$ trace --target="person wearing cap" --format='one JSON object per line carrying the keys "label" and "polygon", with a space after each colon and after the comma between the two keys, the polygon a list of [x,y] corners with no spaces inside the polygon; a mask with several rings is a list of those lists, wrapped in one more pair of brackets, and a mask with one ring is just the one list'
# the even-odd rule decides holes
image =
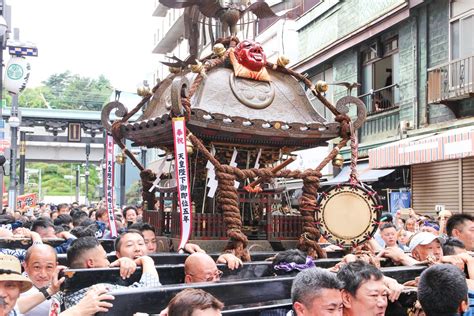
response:
{"label": "person wearing cap", "polygon": [[425,263],[451,263],[463,270],[466,264],[469,272],[472,270],[474,276],[474,258],[465,254],[461,254],[448,256],[444,256],[442,248],[442,244],[444,240],[441,236],[434,235],[428,232],[421,232],[414,235],[409,243],[409,249],[411,256],[405,253],[397,247],[391,247],[384,249],[381,255],[395,262],[406,266],[410,266]]}
{"label": "person wearing cap", "polygon": [[21,265],[19,260],[13,256],[7,255],[0,255],[0,316],[14,316],[18,315],[18,311],[14,310],[17,300],[21,293],[28,291],[33,285],[31,281],[21,273]]}
{"label": "person wearing cap", "polygon": [[428,232],[421,232],[414,235],[409,243],[408,249],[411,254],[411,257],[398,247],[388,247],[382,251],[381,256],[388,258],[397,263],[407,266],[415,265],[428,260],[439,263],[443,255],[441,244],[443,240],[441,237]]}

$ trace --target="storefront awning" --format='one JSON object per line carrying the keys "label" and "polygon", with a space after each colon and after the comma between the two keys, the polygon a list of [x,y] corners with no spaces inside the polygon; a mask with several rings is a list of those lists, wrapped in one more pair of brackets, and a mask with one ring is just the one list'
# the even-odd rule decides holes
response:
{"label": "storefront awning", "polygon": [[[386,176],[394,171],[394,169],[371,169],[368,163],[361,163],[357,165],[358,177],[359,180],[366,183],[378,181],[382,177]],[[326,182],[321,182],[320,185],[323,186],[334,185],[346,182],[348,182],[351,171],[350,166],[345,166],[338,175],[334,178]]]}
{"label": "storefront awning", "polygon": [[369,164],[371,168],[383,168],[432,162],[446,160],[463,158],[470,156],[474,156],[474,125],[469,127],[454,129],[439,133],[410,138],[395,142],[376,148],[369,150]]}

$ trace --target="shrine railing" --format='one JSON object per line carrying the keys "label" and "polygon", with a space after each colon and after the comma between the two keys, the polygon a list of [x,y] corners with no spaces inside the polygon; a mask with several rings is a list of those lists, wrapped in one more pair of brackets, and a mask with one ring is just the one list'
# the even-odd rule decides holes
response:
{"label": "shrine railing", "polygon": [[287,239],[297,239],[302,233],[302,217],[298,215],[299,216],[277,215],[269,215],[270,219],[267,226],[267,237],[269,240],[276,239],[282,240]]}
{"label": "shrine railing", "polygon": [[[192,217],[193,222],[191,239],[202,239],[206,240],[217,239],[226,239],[226,230],[222,214],[202,213],[194,213]],[[302,220],[301,216],[275,215],[270,215],[266,225],[266,229],[267,239],[272,240],[276,240],[296,239],[302,234]],[[179,238],[181,229],[180,224],[180,213],[176,212],[150,211],[145,211],[144,219],[156,228],[157,235],[169,236],[173,238]]]}
{"label": "shrine railing", "polygon": [[[239,194],[240,207],[244,207],[244,203],[260,203],[265,210],[266,215],[260,214],[263,218],[259,230],[263,235],[257,234],[257,239],[265,238],[271,240],[297,239],[302,234],[302,221],[301,216],[279,215],[274,215],[270,211],[275,200],[275,195],[281,194],[281,190],[273,191],[265,191],[256,196],[240,189]],[[168,236],[174,238],[179,238],[181,229],[180,218],[180,213],[176,211],[178,209],[175,194],[175,188],[160,188],[159,203],[159,210],[146,210],[143,215],[144,221],[149,223],[155,227],[157,236]],[[226,239],[226,228],[224,222],[223,215],[219,213],[192,213],[192,231],[190,239]]]}
{"label": "shrine railing", "polygon": [[[202,213],[192,213],[192,230],[191,234],[190,239],[226,239],[226,231],[224,222],[222,214]],[[171,212],[171,223],[170,227],[171,237],[176,238],[180,238],[180,213],[176,212]]]}

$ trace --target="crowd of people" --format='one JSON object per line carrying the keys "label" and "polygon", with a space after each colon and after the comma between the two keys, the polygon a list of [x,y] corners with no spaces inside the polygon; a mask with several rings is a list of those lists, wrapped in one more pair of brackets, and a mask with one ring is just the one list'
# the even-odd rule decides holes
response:
{"label": "crowd of people", "polygon": [[[112,238],[106,209],[102,206],[86,207],[75,204],[61,204],[56,207],[40,204],[37,209],[12,213],[5,209],[0,216],[0,237],[5,239],[24,238],[31,239],[28,249],[9,247],[0,248],[0,316],[80,315],[84,316],[106,311],[113,306],[115,289],[160,288],[161,282],[152,255],[159,249],[154,227],[143,221],[140,208],[130,206],[116,212],[119,233],[114,242],[116,260],[112,262],[99,240]],[[380,269],[381,263],[401,266],[430,265],[420,277],[405,286],[416,286],[418,290],[417,315],[471,315],[474,308],[474,259],[470,253],[474,248],[474,218],[467,214],[453,214],[444,210],[434,218],[411,211],[407,215],[383,213],[377,231],[371,240],[344,257],[334,267],[323,269],[315,267],[314,259],[299,250],[288,250],[273,257],[272,268],[275,275],[296,274],[291,290],[292,310],[283,308],[262,311],[261,316],[278,315],[314,316],[323,315],[384,315],[389,302],[397,300],[404,287],[395,280],[383,275]],[[218,268],[217,263],[226,264],[231,270],[240,268],[244,263],[233,254],[226,251],[215,260],[196,244],[188,243],[183,250],[190,254],[185,261],[183,280],[188,284],[219,281],[223,273]],[[101,283],[72,291],[62,292],[61,287],[65,280],[61,272],[66,269],[100,269],[117,267],[123,279],[129,279],[140,266],[141,274],[139,280],[127,286],[108,283]],[[188,288],[175,296],[160,315],[220,315],[224,305],[215,297],[201,289]],[[43,241],[51,238],[63,240],[55,248]],[[58,254],[66,254],[67,260],[66,266],[58,266]]]}

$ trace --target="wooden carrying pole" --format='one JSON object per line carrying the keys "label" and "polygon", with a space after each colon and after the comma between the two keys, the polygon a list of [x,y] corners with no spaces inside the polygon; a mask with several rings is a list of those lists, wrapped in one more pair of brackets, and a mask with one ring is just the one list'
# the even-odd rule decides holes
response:
{"label": "wooden carrying pole", "polygon": [[[254,188],[258,185],[263,182],[264,178],[260,176],[260,178],[254,181],[248,185],[244,187],[245,190],[249,192],[260,192],[261,190],[262,189]],[[291,157],[289,158],[279,165],[278,165],[271,169],[271,173],[274,174],[288,166],[291,163],[295,161],[295,158]]]}

